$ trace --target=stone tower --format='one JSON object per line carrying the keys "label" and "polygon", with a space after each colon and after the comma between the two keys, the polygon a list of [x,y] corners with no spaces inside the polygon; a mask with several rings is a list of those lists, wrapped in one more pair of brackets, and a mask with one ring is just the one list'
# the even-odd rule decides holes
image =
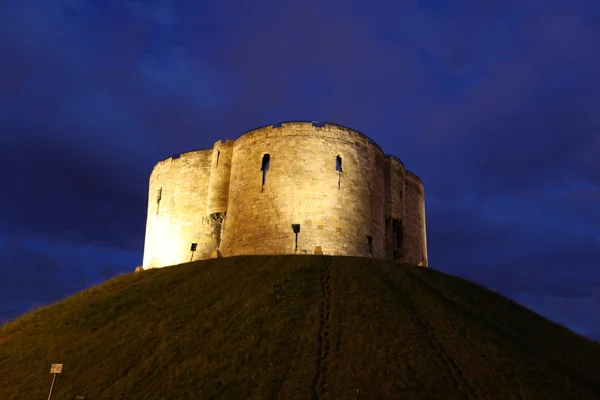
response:
{"label": "stone tower", "polygon": [[321,254],[385,258],[427,266],[427,254],[424,194],[423,184],[415,174],[407,170],[398,158],[385,154],[377,144],[360,132],[335,124],[312,122],[285,122],[255,129],[245,133],[235,140],[219,141],[210,149],[193,151],[170,157],[158,163],[151,172],[143,268],[148,269],[221,256],[269,254]]}

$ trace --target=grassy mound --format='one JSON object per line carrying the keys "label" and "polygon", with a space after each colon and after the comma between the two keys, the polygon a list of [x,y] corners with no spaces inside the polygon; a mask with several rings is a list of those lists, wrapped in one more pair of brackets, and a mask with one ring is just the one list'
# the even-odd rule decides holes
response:
{"label": "grassy mound", "polygon": [[77,395],[87,395],[87,399],[369,399],[570,399],[599,399],[600,391],[600,345],[582,337],[481,286],[432,270],[387,261],[350,257],[306,256],[246,256],[204,261],[120,276],[48,307],[41,308],[0,327],[0,399],[47,398],[51,380],[49,369],[52,362],[65,364],[56,382],[53,400],[72,399]]}

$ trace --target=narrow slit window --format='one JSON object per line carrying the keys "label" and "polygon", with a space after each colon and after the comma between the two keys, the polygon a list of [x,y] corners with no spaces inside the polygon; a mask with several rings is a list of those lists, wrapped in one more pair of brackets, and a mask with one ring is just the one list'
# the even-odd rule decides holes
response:
{"label": "narrow slit window", "polygon": [[216,166],[218,166],[219,162],[220,155],[220,151],[217,152],[216,162]]}
{"label": "narrow slit window", "polygon": [[373,257],[373,237],[369,235],[367,235],[367,239],[369,247],[369,252]]}
{"label": "narrow slit window", "polygon": [[262,163],[261,167],[262,175],[262,185],[264,185],[266,181],[266,175],[268,170],[270,166],[270,153],[269,155],[268,153],[263,155]]}
{"label": "narrow slit window", "polygon": [[157,194],[157,210],[156,214],[158,215],[159,213],[160,203],[162,196],[162,187],[158,189]]}
{"label": "narrow slit window", "polygon": [[338,173],[338,189],[342,188],[341,187],[341,181],[342,163],[342,159],[340,155],[337,155],[336,160],[336,170]]}

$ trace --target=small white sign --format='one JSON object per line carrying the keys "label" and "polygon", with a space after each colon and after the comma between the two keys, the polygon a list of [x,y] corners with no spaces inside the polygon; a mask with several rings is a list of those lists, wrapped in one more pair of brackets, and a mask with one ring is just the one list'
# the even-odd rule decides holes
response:
{"label": "small white sign", "polygon": [[50,373],[53,374],[60,374],[62,371],[63,364],[52,364]]}

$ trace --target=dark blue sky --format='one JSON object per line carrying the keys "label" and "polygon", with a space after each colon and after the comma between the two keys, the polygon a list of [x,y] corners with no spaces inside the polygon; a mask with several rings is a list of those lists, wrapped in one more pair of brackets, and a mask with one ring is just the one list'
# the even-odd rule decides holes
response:
{"label": "dark blue sky", "polygon": [[155,162],[171,154],[210,146],[219,139],[234,138],[251,128],[284,120],[322,120],[345,125],[366,133],[388,152],[398,156],[425,181],[430,267],[478,282],[582,334],[600,339],[600,5],[597,1],[458,0],[454,1],[347,0],[251,1],[3,0],[0,4],[0,168],[3,188],[0,201],[0,318],[10,319],[38,305],[45,305],[142,264],[148,177]]}

